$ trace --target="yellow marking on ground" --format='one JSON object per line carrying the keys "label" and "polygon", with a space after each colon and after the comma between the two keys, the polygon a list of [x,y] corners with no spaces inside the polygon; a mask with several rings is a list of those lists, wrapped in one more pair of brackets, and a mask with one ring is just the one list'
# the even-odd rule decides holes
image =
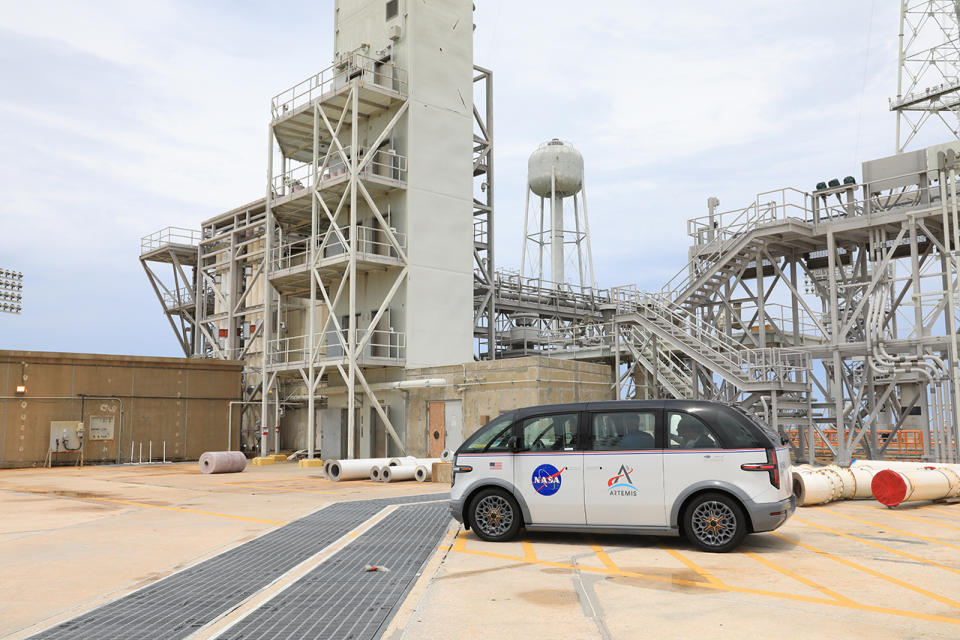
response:
{"label": "yellow marking on ground", "polygon": [[524,559],[528,562],[537,562],[537,557],[532,544],[527,541],[521,541],[521,545],[524,551]]}
{"label": "yellow marking on ground", "polygon": [[603,564],[609,569],[616,571],[620,571],[620,569],[612,560],[602,547],[595,544],[590,544],[591,548]]}
{"label": "yellow marking on ground", "polygon": [[805,585],[813,588],[838,601],[848,603],[855,603],[851,599],[800,575],[782,566],[771,561],[759,554],[752,552],[744,552],[747,556],[764,565]]}
{"label": "yellow marking on ground", "polygon": [[852,601],[845,601],[797,594],[793,594],[698,581],[686,580],[656,575],[652,575],[635,572],[540,560],[529,562],[523,557],[466,549],[466,541],[464,535],[459,535],[452,551],[476,556],[507,560],[514,563],[523,563],[623,577],[649,580],[659,582],[704,588],[718,591],[740,593],[838,607],[944,623],[960,626],[960,618],[944,616],[863,604]]}
{"label": "yellow marking on ground", "polygon": [[[944,546],[960,550],[960,545],[953,544],[933,538],[912,533],[893,527],[846,514],[841,513],[835,510],[825,510],[827,513],[880,528],[898,533],[898,534],[914,538],[927,542]],[[923,520],[912,518],[921,522],[927,522]]]}
{"label": "yellow marking on ground", "polygon": [[723,583],[708,571],[676,550],[664,547],[664,550],[673,557],[681,562],[701,576],[710,583],[721,585],[725,583]]}
{"label": "yellow marking on ground", "polygon": [[935,512],[956,517],[960,515],[960,509],[956,512],[950,512],[950,511],[929,506],[924,507],[924,511],[931,511]]}
{"label": "yellow marking on ground", "polygon": [[49,490],[3,484],[0,484],[0,488],[27,492],[58,497],[74,498],[84,500],[89,500],[147,508],[176,511],[180,512],[212,516],[276,525],[288,524],[285,522],[228,514],[179,507],[156,505],[138,502],[93,496],[62,496],[57,494],[55,490]]}
{"label": "yellow marking on ground", "polygon": [[874,509],[903,518],[926,524],[948,529],[960,531],[960,527],[937,522],[929,519],[918,518],[904,514],[896,510],[885,507],[870,507]]}
{"label": "yellow marking on ground", "polygon": [[873,576],[956,608],[960,609],[960,602],[955,601],[930,591],[898,579],[865,566],[835,555],[823,550],[801,542],[777,532],[772,532],[772,534],[789,541],[800,547],[829,558],[835,561]]}
{"label": "yellow marking on ground", "polygon": [[[869,540],[815,523],[810,522],[800,518],[793,518],[797,521],[808,526],[809,526],[874,547],[918,562],[939,568],[958,574],[960,574],[960,569],[959,569],[906,552]],[[892,531],[900,531],[891,527],[887,527]],[[911,536],[918,538],[920,536]]]}
{"label": "yellow marking on ground", "polygon": [[220,483],[223,484],[228,484],[231,486],[283,492],[307,493],[324,494],[337,493],[337,490],[317,490],[301,489],[286,487],[272,487],[255,484],[241,483]]}

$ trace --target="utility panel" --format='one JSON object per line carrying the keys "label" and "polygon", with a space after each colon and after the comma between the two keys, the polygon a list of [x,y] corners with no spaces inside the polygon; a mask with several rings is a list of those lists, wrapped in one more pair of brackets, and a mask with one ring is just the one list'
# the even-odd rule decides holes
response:
{"label": "utility panel", "polygon": [[81,447],[84,426],[82,422],[70,421],[51,421],[50,426],[50,439],[49,450],[55,452],[78,451]]}

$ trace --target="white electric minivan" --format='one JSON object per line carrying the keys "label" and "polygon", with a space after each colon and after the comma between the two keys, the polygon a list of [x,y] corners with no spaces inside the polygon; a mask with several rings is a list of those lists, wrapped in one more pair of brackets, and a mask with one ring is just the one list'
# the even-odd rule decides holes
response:
{"label": "white electric minivan", "polygon": [[724,552],[735,548],[748,533],[770,531],[782,525],[796,508],[791,483],[789,450],[778,437],[737,407],[717,402],[685,400],[581,402],[525,408],[504,414],[476,431],[455,453],[450,503],[451,515],[486,541],[506,541],[517,535],[519,529],[684,535],[694,544],[705,551]]}

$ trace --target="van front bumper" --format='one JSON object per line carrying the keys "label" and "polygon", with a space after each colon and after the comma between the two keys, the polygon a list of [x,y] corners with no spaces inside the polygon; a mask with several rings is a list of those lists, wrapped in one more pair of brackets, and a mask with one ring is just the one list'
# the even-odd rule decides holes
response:
{"label": "van front bumper", "polygon": [[794,495],[790,495],[789,497],[777,502],[755,504],[748,504],[748,510],[754,532],[763,532],[775,530],[783,524],[796,510],[796,499]]}
{"label": "van front bumper", "polygon": [[452,499],[448,501],[448,507],[452,518],[461,523],[463,523],[463,500],[456,500]]}

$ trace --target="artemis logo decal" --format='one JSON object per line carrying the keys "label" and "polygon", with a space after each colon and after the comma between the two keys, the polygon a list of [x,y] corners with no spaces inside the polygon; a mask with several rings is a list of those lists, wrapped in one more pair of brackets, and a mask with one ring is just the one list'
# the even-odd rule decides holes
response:
{"label": "artemis logo decal", "polygon": [[626,465],[621,465],[618,474],[608,480],[609,495],[614,496],[636,496],[638,492],[637,488],[633,485],[630,475],[634,470],[633,468],[627,469]]}
{"label": "artemis logo decal", "polygon": [[561,473],[566,470],[566,467],[559,470],[551,464],[542,464],[533,471],[532,478],[532,486],[540,495],[549,496],[553,495],[558,492],[562,483]]}

